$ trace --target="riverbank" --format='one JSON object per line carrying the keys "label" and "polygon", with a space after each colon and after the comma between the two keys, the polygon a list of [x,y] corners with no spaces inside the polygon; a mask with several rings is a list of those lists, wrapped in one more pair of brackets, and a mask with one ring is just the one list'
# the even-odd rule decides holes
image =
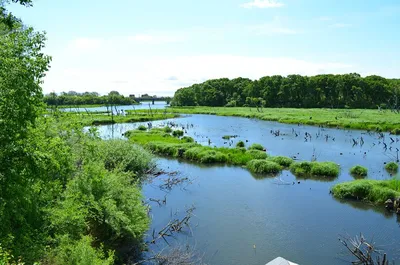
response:
{"label": "riverbank", "polygon": [[231,108],[225,107],[169,107],[168,112],[174,113],[197,114],[206,114],[224,116],[234,116],[259,119],[261,120],[274,121],[291,124],[301,124],[318,126],[335,127],[350,129],[358,129],[376,131],[386,131],[395,134],[400,134],[400,114],[389,111],[350,109],[306,109],[284,108],[255,108],[235,107]]}

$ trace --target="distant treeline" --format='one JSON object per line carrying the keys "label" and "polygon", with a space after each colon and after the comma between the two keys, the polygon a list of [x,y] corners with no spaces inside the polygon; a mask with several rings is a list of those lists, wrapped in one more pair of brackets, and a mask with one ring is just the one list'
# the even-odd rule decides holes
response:
{"label": "distant treeline", "polygon": [[397,101],[400,94],[400,79],[388,79],[378,76],[374,76],[361,77],[359,74],[354,73],[350,74],[336,75],[319,75],[310,77],[298,75],[290,75],[286,77],[277,75],[273,76],[266,76],[254,81],[246,78],[238,78],[230,80],[226,78],[211,80],[177,90],[173,99],[172,105],[177,106],[219,106],[238,107],[242,106],[265,107],[321,108],[375,108],[380,107],[385,108],[398,109],[399,105]]}
{"label": "distant treeline", "polygon": [[92,92],[78,93],[74,91],[68,92],[63,92],[58,95],[54,92],[44,96],[44,102],[51,106],[66,105],[92,105],[96,104],[105,105],[131,105],[137,102],[132,99],[119,94],[120,93],[116,91],[112,91],[107,95],[101,96],[96,92]]}

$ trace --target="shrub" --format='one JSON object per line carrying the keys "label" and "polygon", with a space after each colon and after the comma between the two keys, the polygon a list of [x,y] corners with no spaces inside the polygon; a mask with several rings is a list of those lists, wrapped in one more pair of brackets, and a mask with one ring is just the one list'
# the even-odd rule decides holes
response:
{"label": "shrub", "polygon": [[311,175],[314,176],[336,177],[339,175],[340,171],[340,170],[339,166],[335,163],[331,162],[312,162],[311,165]]}
{"label": "shrub", "polygon": [[255,150],[257,149],[250,149],[252,150],[248,150],[247,149],[246,154],[252,155],[250,156],[254,159],[265,159],[269,156],[268,155],[265,151]]}
{"label": "shrub", "polygon": [[353,167],[350,170],[350,174],[354,176],[355,177],[366,177],[368,173],[368,169],[359,165],[357,165]]}
{"label": "shrub", "polygon": [[270,157],[268,160],[272,161],[286,168],[290,167],[293,163],[294,162],[291,158],[283,156],[276,156],[274,157]]}
{"label": "shrub", "polygon": [[191,143],[195,142],[194,141],[194,139],[193,138],[188,136],[185,136],[180,139],[184,142]]}
{"label": "shrub", "polygon": [[126,172],[130,171],[131,172],[139,176],[143,175],[147,170],[153,166],[153,163],[151,154],[142,148],[127,141],[123,140],[108,140],[106,141],[97,141],[99,148],[100,156],[104,162],[105,168],[111,171],[115,169],[120,169]]}
{"label": "shrub", "polygon": [[258,150],[263,151],[264,149],[264,147],[260,144],[255,144],[257,143],[253,144],[249,147],[249,150]]}
{"label": "shrub", "polygon": [[391,163],[387,163],[385,166],[385,169],[390,173],[397,173],[398,171],[398,164],[394,162],[389,162]]}
{"label": "shrub", "polygon": [[236,147],[243,148],[241,147],[245,147],[245,143],[243,141],[239,141],[236,145]]}
{"label": "shrub", "polygon": [[247,163],[247,167],[252,173],[261,174],[274,174],[279,173],[282,169],[280,165],[274,162],[266,160],[260,159],[255,159],[253,160],[252,160]]}
{"label": "shrub", "polygon": [[172,132],[172,135],[175,137],[180,137],[184,135],[184,132],[181,130],[176,130]]}
{"label": "shrub", "polygon": [[140,125],[137,129],[137,130],[142,131],[146,131],[147,129],[147,127],[143,125]]}
{"label": "shrub", "polygon": [[171,133],[172,131],[172,130],[169,126],[165,126],[163,130],[164,130],[165,133]]}
{"label": "shrub", "polygon": [[65,236],[61,238],[60,246],[55,249],[49,256],[45,264],[68,265],[110,265],[114,264],[114,253],[110,251],[105,256],[103,249],[95,249],[92,245],[92,241],[91,237],[87,236],[83,236],[80,240],[74,241]]}

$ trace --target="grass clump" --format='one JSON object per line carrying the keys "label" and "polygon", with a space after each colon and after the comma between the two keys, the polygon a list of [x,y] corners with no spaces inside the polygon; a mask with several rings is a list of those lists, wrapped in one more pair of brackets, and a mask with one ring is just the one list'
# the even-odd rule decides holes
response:
{"label": "grass clump", "polygon": [[400,135],[400,128],[394,128],[391,132],[391,134],[396,135]]}
{"label": "grass clump", "polygon": [[398,164],[395,162],[390,162],[385,165],[385,168],[389,173],[394,174],[392,173],[397,173],[398,171]]}
{"label": "grass clump", "polygon": [[306,176],[315,177],[337,177],[339,174],[340,170],[339,166],[335,163],[331,162],[298,162],[296,163],[292,163],[290,167],[291,172],[296,176],[303,177],[308,177]]}
{"label": "grass clump", "polygon": [[140,131],[146,131],[147,129],[147,127],[143,125],[140,125],[137,129]]}
{"label": "grass clump", "polygon": [[368,169],[362,166],[358,165],[355,166],[350,169],[350,174],[355,177],[366,177],[368,173]]}
{"label": "grass clump", "polygon": [[363,179],[361,180],[354,180],[354,181],[336,184],[331,190],[333,194],[336,198],[343,199],[354,199],[379,204],[383,204],[386,200],[390,199],[394,199],[400,197],[400,179],[380,180],[367,180]]}
{"label": "grass clump", "polygon": [[252,144],[249,148],[249,150],[258,150],[263,151],[264,149],[264,147],[260,144],[254,143],[256,144]]}
{"label": "grass clump", "polygon": [[270,157],[268,160],[272,161],[286,168],[288,168],[292,165],[294,161],[291,158],[283,156],[277,156],[273,157]]}
{"label": "grass clump", "polygon": [[253,159],[264,159],[268,158],[268,154],[266,152],[254,149],[249,149],[251,150],[247,150],[246,153],[247,154],[251,155]]}
{"label": "grass clump", "polygon": [[172,133],[173,136],[176,137],[182,137],[184,134],[185,133],[181,130],[174,130]]}
{"label": "grass clump", "polygon": [[172,130],[169,126],[165,126],[167,127],[164,127],[164,132],[167,133],[171,133],[172,131]]}
{"label": "grass clump", "polygon": [[245,143],[244,142],[240,140],[236,145],[236,147],[241,148],[245,147]]}
{"label": "grass clump", "polygon": [[263,159],[255,159],[253,160],[252,160],[247,163],[247,167],[252,173],[261,174],[275,174],[279,173],[282,169],[282,167],[278,164],[274,162]]}

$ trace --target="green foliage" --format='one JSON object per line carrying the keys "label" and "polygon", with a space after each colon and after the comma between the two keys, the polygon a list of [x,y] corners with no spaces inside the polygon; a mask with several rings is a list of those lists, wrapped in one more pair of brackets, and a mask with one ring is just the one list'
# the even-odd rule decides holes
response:
{"label": "green foliage", "polygon": [[393,128],[395,129],[391,130],[391,134],[396,135],[400,135],[400,128]]}
{"label": "green foliage", "polygon": [[236,145],[236,147],[240,148],[245,147],[245,143],[244,142],[240,140]]}
{"label": "green foliage", "polygon": [[108,95],[101,96],[96,92],[90,92],[80,93],[73,91],[63,92],[58,95],[53,92],[49,94],[44,97],[44,101],[47,105],[52,106],[63,106],[67,105],[71,106],[92,105],[110,105],[108,106],[117,105],[131,105],[137,103],[133,99],[124,96],[115,91],[111,91]]}
{"label": "green foliage", "polygon": [[285,77],[279,75],[271,76],[266,76],[254,81],[243,78],[238,78],[230,80],[226,78],[208,80],[202,83],[179,89],[176,91],[171,105],[176,106],[185,106],[242,107],[247,106],[257,108],[257,112],[263,112],[262,107],[268,106],[273,107],[312,108],[376,108],[379,106],[397,110],[399,109],[396,98],[399,96],[398,84],[398,80],[394,79],[388,79],[378,76],[372,76],[362,77],[356,73],[336,75],[329,74],[313,76],[289,75]]}
{"label": "green foliage", "polygon": [[274,157],[270,157],[268,160],[272,161],[282,166],[283,167],[288,168],[294,163],[293,159],[292,159],[288,157],[280,156],[276,156]]}
{"label": "green foliage", "polygon": [[181,130],[174,130],[172,133],[173,136],[176,137],[182,137],[184,134],[185,133]]}
{"label": "green foliage", "polygon": [[143,125],[140,125],[137,129],[140,131],[146,131],[147,129],[147,127]]}
{"label": "green foliage", "polygon": [[272,161],[259,159],[255,159],[253,160],[252,160],[247,163],[247,167],[252,173],[259,174],[275,174],[279,173],[282,169],[282,167],[278,164]]}
{"label": "green foliage", "polygon": [[254,149],[255,150],[259,150],[263,151],[264,149],[264,147],[260,144],[255,144],[257,143],[253,144],[248,148],[249,150]]}
{"label": "green foliage", "polygon": [[354,176],[355,177],[366,177],[368,174],[368,169],[359,165],[357,165],[353,167],[350,170],[350,174]]}
{"label": "green foliage", "polygon": [[164,127],[164,132],[167,133],[171,133],[172,131],[172,130],[169,126],[165,126],[167,127]]}
{"label": "green foliage", "polygon": [[340,168],[339,167],[336,163],[330,162],[294,162],[290,167],[291,172],[296,176],[303,177],[316,177],[329,178],[336,177],[338,176],[340,172]]}
{"label": "green foliage", "polygon": [[92,247],[93,241],[90,236],[84,236],[79,240],[72,240],[65,236],[60,239],[61,243],[59,245],[53,252],[49,254],[47,258],[46,263],[58,265],[110,265],[114,264],[114,253],[111,251],[109,251],[106,256],[102,248],[98,249]]}
{"label": "green foliage", "polygon": [[398,168],[399,168],[397,163],[395,162],[390,162],[385,165],[385,169],[390,173],[396,173],[398,172]]}
{"label": "green foliage", "polygon": [[252,155],[250,156],[254,159],[265,159],[269,156],[268,155],[265,151],[261,151],[256,149],[249,149],[251,150],[247,150],[246,153],[247,154]]}
{"label": "green foliage", "polygon": [[335,197],[342,199],[353,199],[367,201],[369,202],[382,204],[387,200],[396,198],[400,196],[400,179],[382,180],[367,180],[363,179],[349,182],[341,183],[337,184],[332,188],[332,192]]}

